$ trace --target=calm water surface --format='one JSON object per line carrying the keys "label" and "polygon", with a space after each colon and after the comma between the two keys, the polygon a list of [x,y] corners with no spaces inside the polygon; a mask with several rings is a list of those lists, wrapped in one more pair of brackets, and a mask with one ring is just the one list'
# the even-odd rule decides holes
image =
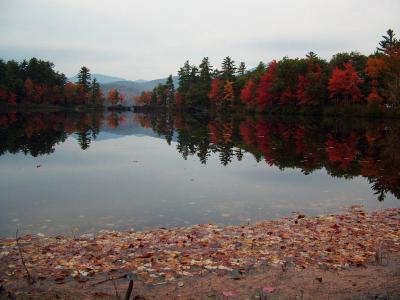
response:
{"label": "calm water surface", "polygon": [[396,122],[388,123],[354,120],[347,122],[335,120],[273,120],[262,118],[237,117],[229,119],[223,117],[155,114],[147,115],[128,113],[64,113],[36,113],[27,114],[13,113],[0,114],[0,236],[12,236],[18,227],[22,233],[73,234],[99,231],[99,229],[136,230],[158,227],[181,226],[200,223],[234,224],[287,216],[294,212],[309,214],[321,214],[337,211],[343,207],[358,204],[370,209],[400,206],[399,193],[400,172],[399,128]]}

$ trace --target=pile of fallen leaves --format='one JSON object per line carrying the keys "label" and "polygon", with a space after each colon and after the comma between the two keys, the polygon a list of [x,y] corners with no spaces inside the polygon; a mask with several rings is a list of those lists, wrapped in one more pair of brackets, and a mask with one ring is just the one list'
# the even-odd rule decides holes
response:
{"label": "pile of fallen leaves", "polygon": [[[167,281],[172,281],[183,276],[203,275],[211,270],[239,271],[263,265],[280,265],[284,268],[291,266],[295,268],[305,268],[318,265],[324,268],[346,268],[352,265],[360,266],[377,259],[384,251],[391,252],[400,252],[400,209],[391,209],[368,213],[359,207],[352,207],[342,214],[316,217],[297,215],[287,218],[248,225],[221,227],[211,224],[169,229],[158,229],[140,232],[126,232],[102,231],[97,235],[83,235],[78,238],[63,237],[23,236],[19,243],[26,266],[37,280],[49,280],[62,283],[66,280],[88,281],[95,275],[118,271],[131,274],[147,283],[154,284]],[[21,261],[21,256],[15,239],[5,239],[0,242],[0,263],[1,267],[0,280],[6,284],[27,276]]]}

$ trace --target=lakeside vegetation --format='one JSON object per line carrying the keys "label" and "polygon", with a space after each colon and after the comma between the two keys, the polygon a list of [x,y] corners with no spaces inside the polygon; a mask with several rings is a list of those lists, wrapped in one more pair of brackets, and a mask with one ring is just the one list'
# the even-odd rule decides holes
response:
{"label": "lakeside vegetation", "polygon": [[165,84],[160,84],[151,91],[144,92],[135,99],[137,103],[146,107],[191,110],[241,110],[261,112],[309,113],[346,114],[376,114],[382,112],[391,112],[398,113],[400,105],[400,43],[393,31],[389,29],[375,52],[368,56],[356,52],[335,54],[330,61],[326,61],[312,52],[308,53],[305,58],[297,58],[293,59],[286,57],[278,61],[274,60],[267,64],[260,62],[256,68],[247,71],[244,61],[237,67],[235,62],[228,56],[223,61],[220,70],[212,66],[206,56],[199,66],[193,65],[188,61],[178,70],[179,86],[176,91],[170,76]]}
{"label": "lakeside vegetation", "polygon": [[65,75],[54,70],[54,64],[50,62],[41,60],[32,57],[29,61],[25,60],[19,63],[13,60],[7,61],[0,60],[0,104],[9,106],[26,105],[32,105],[36,106],[45,105],[55,105],[67,107],[79,105],[90,106],[102,106],[104,98],[101,92],[99,84],[95,78],[91,81],[91,76],[88,68],[82,67],[78,75],[78,81],[75,83],[68,82]]}
{"label": "lakeside vegetation", "polygon": [[12,60],[6,62],[0,59],[0,106],[7,106],[11,108],[17,107],[44,108],[44,109],[56,107],[71,108],[71,107],[90,108],[103,108],[107,105],[113,107],[117,107],[123,103],[125,99],[124,95],[115,89],[111,89],[105,97],[99,83],[96,78],[92,78],[90,71],[87,67],[83,66],[78,73],[76,82],[69,82],[64,74],[55,71],[53,63],[35,58],[19,62]]}
{"label": "lakeside vegetation", "polygon": [[[261,61],[256,68],[247,71],[244,61],[237,66],[234,60],[229,56],[224,59],[220,69],[213,67],[206,56],[199,66],[193,65],[188,61],[178,70],[179,86],[175,87],[172,75],[169,76],[165,84],[159,84],[151,91],[145,91],[133,98],[138,110],[162,109],[196,111],[222,111],[226,112],[241,111],[263,113],[369,115],[377,115],[382,113],[398,115],[400,107],[400,43],[393,31],[389,29],[374,54],[367,56],[357,52],[335,54],[329,62],[310,52],[303,58],[284,58],[278,61],[274,60],[267,64]],[[19,106],[44,107],[53,105],[62,107],[101,108],[107,107],[114,110],[130,109],[124,103],[127,97],[116,89],[112,89],[104,95],[96,78],[92,78],[88,67],[81,67],[75,83],[69,82],[64,74],[55,71],[53,63],[33,58],[21,62],[0,60],[0,106]]]}

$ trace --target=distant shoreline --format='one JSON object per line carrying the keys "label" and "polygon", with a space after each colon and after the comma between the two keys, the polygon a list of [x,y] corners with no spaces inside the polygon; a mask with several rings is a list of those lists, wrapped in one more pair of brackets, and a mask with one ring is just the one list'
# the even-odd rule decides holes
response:
{"label": "distant shoreline", "polygon": [[[120,113],[124,112],[143,113],[182,113],[197,114],[197,113],[223,115],[227,112],[210,111],[206,110],[182,109],[174,109],[170,110],[157,106],[139,106],[141,105],[125,106],[120,105],[112,106],[91,106],[87,105],[65,106],[50,104],[21,104],[19,105],[0,105],[0,113],[19,112],[30,112],[47,113],[63,111],[75,111],[79,112],[92,111],[107,111]],[[355,105],[350,105],[340,110],[334,107],[329,107],[323,110],[282,110],[278,109],[264,112],[246,112],[233,108],[229,110],[229,115],[233,116],[242,114],[247,115],[286,117],[346,117],[357,118],[386,119],[397,119],[400,117],[400,113],[392,111],[382,111],[378,112],[374,111],[366,111]]]}

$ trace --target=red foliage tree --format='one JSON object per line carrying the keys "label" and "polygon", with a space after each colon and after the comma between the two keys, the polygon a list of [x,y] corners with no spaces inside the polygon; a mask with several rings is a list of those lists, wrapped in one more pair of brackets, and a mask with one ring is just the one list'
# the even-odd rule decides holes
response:
{"label": "red foliage tree", "polygon": [[271,166],[272,166],[274,162],[273,155],[273,151],[272,146],[270,140],[271,130],[270,128],[265,121],[258,121],[255,126],[256,132],[256,138],[257,140],[258,148],[262,153],[267,164]]}
{"label": "red foliage tree", "polygon": [[322,95],[322,91],[327,86],[323,80],[323,75],[321,66],[312,62],[308,64],[307,74],[302,74],[298,76],[298,80],[296,94],[297,99],[299,105],[314,105],[318,104],[319,99]]}
{"label": "red foliage tree", "polygon": [[290,87],[287,87],[280,96],[279,101],[280,104],[282,105],[286,105],[291,103],[295,101],[295,99],[294,95],[291,90]]}
{"label": "red foliage tree", "polygon": [[365,71],[370,78],[372,79],[371,82],[371,90],[367,98],[368,103],[371,104],[379,104],[384,100],[380,93],[379,85],[379,81],[383,82],[383,73],[386,68],[386,64],[384,59],[382,58],[377,58],[369,57],[367,63],[367,67],[366,65]]}
{"label": "red foliage tree", "polygon": [[184,105],[184,97],[181,93],[177,92],[175,94],[175,105],[178,107],[180,107]]}
{"label": "red foliage tree", "polygon": [[215,122],[209,122],[208,126],[211,142],[214,144],[218,144],[218,139],[219,133],[217,125],[216,126]]}
{"label": "red foliage tree", "polygon": [[368,103],[371,104],[379,104],[383,101],[383,97],[380,96],[378,92],[378,81],[376,80],[372,80],[371,83],[371,90],[367,98]]}
{"label": "red foliage tree", "polygon": [[306,150],[306,145],[304,141],[304,139],[306,135],[305,129],[302,127],[297,127],[295,130],[294,136],[295,138],[296,151],[296,155],[303,157]]}
{"label": "red foliage tree", "polygon": [[359,76],[351,63],[344,63],[344,70],[342,70],[337,67],[333,71],[330,79],[328,87],[330,93],[330,97],[333,98],[347,100],[351,99],[352,102],[357,102],[362,99],[362,95],[359,86],[363,81]]}
{"label": "red foliage tree", "polygon": [[272,61],[269,65],[267,70],[263,76],[261,77],[260,82],[257,89],[256,96],[256,101],[259,111],[263,111],[267,105],[272,105],[273,103],[274,97],[272,93],[271,94],[271,89],[273,81],[273,76],[277,67],[277,63],[276,61]]}
{"label": "red foliage tree", "polygon": [[308,98],[306,94],[306,90],[308,83],[307,79],[305,75],[299,75],[298,79],[298,83],[297,88],[296,95],[298,99],[299,104],[304,104],[308,102]]}
{"label": "red foliage tree", "polygon": [[61,103],[63,98],[62,92],[59,86],[53,86],[49,92],[49,97],[51,102],[54,103]]}
{"label": "red foliage tree", "polygon": [[246,120],[241,123],[239,127],[240,134],[242,138],[244,143],[249,146],[256,145],[256,138],[255,133],[254,122],[252,122],[248,120]]}
{"label": "red foliage tree", "polygon": [[254,82],[254,81],[250,79],[250,80],[247,81],[244,87],[241,92],[240,98],[241,102],[249,106],[253,105],[255,102],[256,90],[257,86]]}
{"label": "red foliage tree", "polygon": [[76,92],[77,100],[79,104],[86,104],[89,102],[90,98],[90,94],[91,93],[87,92],[87,88],[82,84],[76,84]]}
{"label": "red foliage tree", "polygon": [[25,96],[28,101],[32,101],[32,100],[34,96],[34,84],[32,80],[28,78],[28,79],[25,80],[24,84]]}
{"label": "red foliage tree", "polygon": [[208,96],[211,102],[220,102],[223,98],[223,81],[217,78],[216,78],[212,80],[210,90]]}
{"label": "red foliage tree", "polygon": [[67,102],[73,102],[75,100],[76,94],[76,85],[72,83],[66,83],[64,87],[64,95],[66,99]]}
{"label": "red foliage tree", "polygon": [[335,164],[342,170],[347,170],[352,162],[354,161],[358,153],[357,146],[360,138],[359,135],[353,132],[349,136],[342,138],[336,138],[329,133],[328,138],[325,144],[326,152],[328,156],[329,163]]}
{"label": "red foliage tree", "polygon": [[176,129],[180,129],[184,128],[185,123],[183,117],[182,119],[182,115],[179,114],[175,117],[174,122],[174,126]]}

